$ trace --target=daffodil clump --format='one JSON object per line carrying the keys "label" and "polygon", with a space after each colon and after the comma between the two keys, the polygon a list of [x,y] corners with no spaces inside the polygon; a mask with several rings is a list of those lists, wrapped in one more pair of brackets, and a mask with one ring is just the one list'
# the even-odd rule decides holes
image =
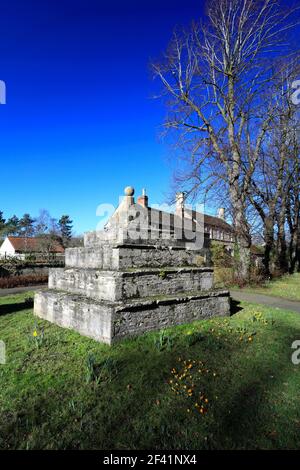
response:
{"label": "daffodil clump", "polygon": [[[264,326],[273,325],[275,322],[271,316],[267,315],[260,311],[254,311],[249,321],[245,323],[245,326],[241,326],[235,327],[234,325],[230,326],[229,320],[224,321],[222,326],[226,331],[226,332],[238,334],[238,339],[239,341],[251,343],[254,339],[257,332],[253,330],[252,324],[254,323],[260,326]],[[219,338],[221,335],[220,333],[215,333]],[[216,331],[212,328],[210,331],[213,333]]]}
{"label": "daffodil clump", "polygon": [[262,324],[267,325],[271,323],[272,325],[274,322],[272,318],[266,318],[266,316],[262,314],[264,313],[258,311],[254,313],[252,318],[252,322],[258,322]]}
{"label": "daffodil clump", "polygon": [[39,348],[42,344],[44,340],[44,333],[43,331],[39,331],[37,327],[35,327],[32,332],[30,340],[31,339],[36,347],[37,348]]}
{"label": "daffodil clump", "polygon": [[179,367],[171,369],[172,378],[168,382],[172,390],[176,395],[180,395],[188,400],[187,412],[190,413],[194,411],[202,415],[207,414],[209,407],[209,400],[206,394],[202,383],[203,376],[210,374],[214,377],[216,377],[216,372],[209,370],[201,360],[183,360],[178,357]]}

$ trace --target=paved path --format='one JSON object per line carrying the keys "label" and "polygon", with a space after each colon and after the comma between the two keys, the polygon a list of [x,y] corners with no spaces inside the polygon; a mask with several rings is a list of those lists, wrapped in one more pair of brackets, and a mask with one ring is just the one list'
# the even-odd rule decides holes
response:
{"label": "paved path", "polygon": [[8,288],[0,289],[0,297],[17,294],[20,293],[31,291],[42,290],[40,289],[45,289],[47,288],[47,284],[42,284],[44,285],[37,285],[22,287]]}
{"label": "paved path", "polygon": [[233,299],[239,301],[244,301],[261,304],[279,308],[296,312],[300,314],[300,301],[293,301],[277,297],[274,297],[262,294],[254,293],[250,293],[239,290],[230,290],[230,293]]}

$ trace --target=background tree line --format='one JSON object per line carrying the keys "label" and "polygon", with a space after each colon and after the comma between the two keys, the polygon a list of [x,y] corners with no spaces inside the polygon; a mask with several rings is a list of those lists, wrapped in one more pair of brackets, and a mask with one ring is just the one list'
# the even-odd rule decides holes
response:
{"label": "background tree line", "polygon": [[32,237],[41,237],[41,246],[43,243],[50,248],[50,244],[54,242],[59,242],[64,247],[72,246],[73,240],[73,222],[69,215],[62,215],[59,220],[53,218],[47,210],[42,209],[37,217],[31,217],[30,213],[26,213],[20,218],[14,215],[6,220],[2,211],[0,211],[0,239],[3,239],[7,236]]}
{"label": "background tree line", "polygon": [[216,204],[225,206],[230,214],[235,233],[235,249],[236,271],[241,278],[246,280],[249,276],[251,263],[250,252],[253,234],[261,234],[265,248],[264,262],[266,276],[279,270],[293,272],[300,269],[299,189],[300,185],[299,150],[299,109],[292,101],[293,83],[300,79],[299,60],[299,51],[294,40],[299,29],[299,6],[287,9],[283,1],[273,0],[206,0],[206,20],[193,23],[188,29],[176,29],[164,55],[153,67],[154,75],[159,78],[163,89],[160,95],[166,105],[167,115],[164,125],[165,133],[172,145],[174,158],[181,163],[175,175],[176,191],[180,186],[191,198],[202,197],[204,204],[210,196]]}

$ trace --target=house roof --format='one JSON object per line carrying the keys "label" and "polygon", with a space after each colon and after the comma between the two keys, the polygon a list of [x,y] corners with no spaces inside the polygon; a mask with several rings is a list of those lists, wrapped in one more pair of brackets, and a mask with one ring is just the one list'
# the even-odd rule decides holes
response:
{"label": "house roof", "polygon": [[[39,237],[15,237],[9,236],[8,239],[14,248],[16,252],[38,252],[42,251],[41,248],[41,243],[42,239]],[[49,251],[53,253],[64,253],[64,249],[58,242],[54,241]]]}
{"label": "house roof", "polygon": [[234,230],[232,226],[229,223],[222,219],[215,216],[211,216],[206,214],[204,214],[204,220],[205,224],[210,225],[221,228],[225,230],[230,232],[234,232]]}
{"label": "house roof", "polygon": [[201,214],[201,213],[194,210],[184,208],[184,213],[196,220],[200,217],[204,217],[204,225],[209,225],[213,227],[220,228],[228,232],[233,232],[233,229],[231,225],[225,220],[215,216],[206,214]]}
{"label": "house roof", "polygon": [[[232,226],[223,219],[205,214],[202,214],[193,210],[187,209],[185,207],[184,212],[185,220],[188,221],[192,219],[192,224],[193,230],[197,230],[197,226],[195,223],[196,220],[203,220],[205,225],[213,226],[213,227],[221,229],[228,233],[233,233],[234,231]],[[165,220],[170,220],[171,229],[174,226],[176,217],[179,218],[178,215],[155,209],[149,207],[148,210],[150,217],[150,222],[151,224],[151,219],[159,221],[163,226],[163,219],[165,216]]]}

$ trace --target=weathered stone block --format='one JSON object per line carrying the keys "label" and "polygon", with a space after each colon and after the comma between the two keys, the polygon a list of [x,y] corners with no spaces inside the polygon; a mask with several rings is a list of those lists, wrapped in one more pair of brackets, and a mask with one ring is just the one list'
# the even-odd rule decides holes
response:
{"label": "weathered stone block", "polygon": [[165,231],[156,229],[152,230],[144,230],[140,231],[128,230],[130,231],[124,230],[98,231],[88,232],[84,234],[84,247],[91,247],[95,248],[104,244],[142,245],[158,245],[168,247],[180,247],[185,248],[186,240],[179,238],[169,231]]}
{"label": "weathered stone block", "polygon": [[121,307],[117,307],[114,312],[112,328],[112,342],[115,340],[153,330],[157,330],[172,326],[188,323],[201,319],[205,319],[217,316],[226,316],[230,314],[230,308],[229,295],[227,291],[215,291],[207,294],[201,293],[189,296],[177,297],[167,296],[163,299],[133,303]]}
{"label": "weathered stone block", "polygon": [[51,269],[49,275],[49,288],[83,295],[96,300],[102,300],[119,301],[132,298],[141,298],[166,295],[187,292],[196,292],[196,291],[212,289],[213,283],[213,270],[210,268],[179,268],[181,269],[169,268],[164,270],[160,269],[146,269],[142,270],[138,269],[124,272],[118,271],[108,271],[91,269],[68,268],[64,269]]}
{"label": "weathered stone block", "polygon": [[119,269],[119,260],[118,251],[114,249],[112,245],[102,245],[95,248],[89,247],[69,248],[65,250],[65,263],[66,267],[83,268],[108,269],[116,270]]}
{"label": "weathered stone block", "polygon": [[90,300],[82,296],[48,290],[37,293],[35,297],[35,314],[40,317],[64,327],[73,329],[84,335],[105,343],[111,344],[117,340],[149,331],[186,323],[215,316],[224,316],[229,315],[230,309],[228,292],[224,291],[201,293],[189,296],[175,297],[166,295],[164,299],[156,300],[138,300],[130,302],[109,302]]}
{"label": "weathered stone block", "polygon": [[[134,200],[132,188],[126,188],[124,201],[115,212],[104,231],[91,232],[84,235],[84,247],[67,249],[65,255],[66,269],[51,269],[49,277],[49,290],[37,293],[35,297],[34,311],[36,315],[64,327],[73,329],[96,340],[110,344],[119,339],[132,335],[193,321],[197,319],[229,314],[229,292],[212,290],[213,282],[213,269],[206,267],[199,268],[199,256],[202,263],[209,264],[209,235],[202,233],[200,225],[190,218],[190,233],[185,232],[181,237],[173,215],[172,231],[163,217],[155,219],[159,211],[153,212],[148,222],[132,231],[131,221],[136,222],[130,210]],[[197,234],[197,243],[191,239]],[[138,206],[138,213],[143,207]]]}
{"label": "weathered stone block", "polygon": [[112,339],[112,323],[111,319],[114,310],[112,306],[103,302],[99,303],[80,296],[66,293],[62,293],[49,290],[36,293],[34,304],[34,310],[36,315],[44,319],[63,327],[73,329],[83,335],[88,336],[98,341],[110,344]]}
{"label": "weathered stone block", "polygon": [[161,245],[137,245],[105,245],[94,247],[88,247],[72,248],[66,249],[65,256],[66,267],[83,268],[89,268],[109,270],[124,270],[134,267],[138,268],[155,267],[164,267],[197,266],[197,262],[199,255],[203,256],[204,261],[209,253],[204,249],[200,251],[188,250],[181,247],[168,247]]}

